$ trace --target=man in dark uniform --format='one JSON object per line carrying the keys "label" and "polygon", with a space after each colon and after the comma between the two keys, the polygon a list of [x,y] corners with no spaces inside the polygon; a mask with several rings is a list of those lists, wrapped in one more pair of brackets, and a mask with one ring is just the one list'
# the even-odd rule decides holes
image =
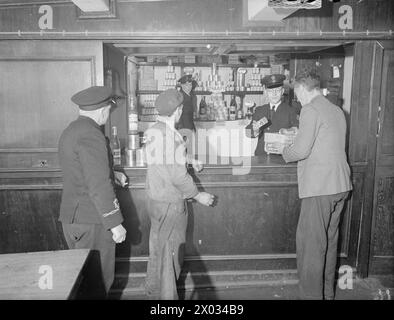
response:
{"label": "man in dark uniform", "polygon": [[183,97],[183,108],[181,116],[177,124],[176,123],[176,128],[182,136],[186,144],[186,149],[188,157],[191,158],[193,157],[193,141],[195,141],[195,132],[196,130],[193,117],[194,117],[194,111],[197,107],[197,99],[194,90],[197,84],[195,80],[193,80],[192,75],[188,74],[181,77],[178,81],[181,87],[180,92]]}
{"label": "man in dark uniform", "polygon": [[283,128],[287,129],[293,127],[298,127],[298,123],[296,110],[288,105],[287,103],[282,101],[282,97],[284,92],[283,83],[285,76],[280,74],[273,74],[263,78],[262,83],[265,87],[269,101],[269,103],[256,108],[251,121],[246,128],[246,135],[251,138],[258,138],[258,143],[255,152],[255,156],[266,154],[264,150],[264,132],[269,132],[276,133]]}
{"label": "man in dark uniform", "polygon": [[[94,279],[98,283],[103,283],[105,291],[103,294],[108,293],[114,279],[115,257],[115,244],[123,242],[126,236],[126,231],[122,225],[123,219],[113,187],[112,172],[108,155],[106,139],[100,127],[105,124],[109,116],[111,106],[114,101],[111,87],[94,86],[81,91],[74,95],[71,100],[79,106],[79,117],[64,130],[59,141],[59,159],[63,174],[63,189],[59,219],[62,223],[65,239],[70,249],[88,248],[99,252],[102,279]],[[101,297],[101,293],[91,292],[88,296]]]}
{"label": "man in dark uniform", "polygon": [[192,75],[188,74],[181,77],[178,81],[180,84],[181,89],[180,91],[183,96],[183,110],[181,116],[177,125],[178,130],[184,129],[188,129],[194,131],[195,131],[195,126],[193,118],[194,111],[197,106],[197,100],[195,95],[194,90],[196,86],[196,81],[192,79]]}

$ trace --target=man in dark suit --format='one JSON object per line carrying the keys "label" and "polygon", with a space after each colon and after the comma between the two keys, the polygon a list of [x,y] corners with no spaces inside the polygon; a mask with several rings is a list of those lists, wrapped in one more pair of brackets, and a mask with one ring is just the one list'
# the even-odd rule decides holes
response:
{"label": "man in dark suit", "polygon": [[263,78],[262,82],[265,87],[269,101],[269,103],[256,108],[251,121],[246,128],[246,135],[251,138],[258,138],[258,142],[255,151],[255,156],[267,154],[264,150],[264,132],[269,132],[276,133],[283,128],[287,129],[293,127],[298,127],[297,115],[294,108],[290,107],[287,103],[282,101],[282,97],[284,92],[283,83],[285,76],[280,74],[273,74]]}
{"label": "man in dark suit", "polygon": [[[115,244],[123,242],[126,236],[126,231],[122,225],[123,219],[113,187],[112,174],[105,136],[100,128],[108,119],[111,107],[114,102],[111,88],[99,86],[94,86],[81,91],[74,95],[71,100],[79,106],[79,117],[64,130],[59,141],[59,159],[63,174],[63,189],[59,219],[62,223],[65,239],[70,249],[77,249],[86,248],[98,251],[100,256],[102,279],[96,279],[95,281],[104,285],[104,294],[108,292],[114,279],[115,257]],[[94,292],[94,297],[99,297],[98,293]]]}
{"label": "man in dark suit", "polygon": [[352,188],[350,177],[350,169],[348,164],[345,150],[346,134],[346,123],[343,111],[337,106],[328,101],[320,92],[320,79],[316,72],[305,70],[296,75],[294,91],[302,105],[299,130],[293,145],[283,148],[283,157],[286,162],[298,161],[297,170],[299,196],[302,200],[301,209],[296,235],[297,265],[299,276],[300,297],[306,299],[334,299],[334,282],[337,257],[337,247],[340,216],[349,192]]}
{"label": "man in dark suit", "polygon": [[190,130],[195,131],[195,126],[193,116],[195,111],[197,107],[197,99],[194,90],[196,86],[196,81],[192,79],[192,75],[188,74],[181,77],[178,81],[180,85],[181,90],[180,91],[183,97],[183,108],[181,116],[176,126],[177,130],[186,129]]}
{"label": "man in dark suit", "polygon": [[193,141],[195,138],[195,132],[196,130],[194,122],[194,112],[197,107],[197,99],[194,90],[197,84],[190,73],[181,77],[178,81],[180,88],[180,92],[183,97],[183,106],[182,113],[178,122],[176,125],[176,128],[182,136],[186,144],[186,148],[188,156],[191,157],[193,156]]}

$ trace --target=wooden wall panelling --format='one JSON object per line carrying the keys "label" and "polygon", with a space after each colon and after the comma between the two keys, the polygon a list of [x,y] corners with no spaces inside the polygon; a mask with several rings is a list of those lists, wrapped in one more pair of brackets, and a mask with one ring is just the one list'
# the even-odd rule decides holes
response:
{"label": "wooden wall panelling", "polygon": [[346,213],[342,216],[341,225],[341,231],[339,236],[339,240],[341,244],[341,253],[343,253],[343,264],[354,266],[357,266],[357,256],[360,237],[360,226],[362,213],[364,193],[365,166],[352,166],[352,179],[353,189],[350,195],[350,197],[346,205]]}
{"label": "wooden wall panelling", "polygon": [[394,270],[394,166],[394,107],[394,90],[392,85],[394,78],[394,44],[389,42],[381,42],[380,44],[383,49],[382,77],[379,106],[381,107],[379,125],[379,135],[377,139],[377,146],[375,178],[375,190],[373,211],[372,234],[369,265],[370,267],[370,273],[387,273],[392,274]]}
{"label": "wooden wall panelling", "polygon": [[127,122],[128,124],[127,109],[126,67],[124,54],[119,50],[110,45],[104,45],[104,65],[105,71],[110,69],[112,72],[112,87],[116,95],[123,98],[117,100],[117,106],[111,111],[110,118],[107,123],[106,128],[106,133],[109,138],[110,135],[110,128],[113,126],[117,126],[119,139],[120,137],[121,148],[127,148],[128,139]]}
{"label": "wooden wall panelling", "polygon": [[63,235],[60,222],[57,221],[59,209],[61,192],[60,190],[7,190],[0,192],[0,253],[9,253],[58,250],[67,248]]}
{"label": "wooden wall panelling", "polygon": [[376,177],[377,181],[376,209],[374,213],[373,234],[371,243],[370,274],[378,274],[387,273],[392,274],[394,269],[394,171],[391,167],[385,170],[380,170]]}
{"label": "wooden wall panelling", "polygon": [[394,43],[382,42],[384,49],[384,56],[382,70],[382,87],[381,91],[382,93],[379,106],[381,107],[380,118],[380,135],[377,153],[377,163],[381,166],[394,166],[394,91],[393,87],[394,79]]}
{"label": "wooden wall panelling", "polygon": [[353,77],[351,103],[350,128],[349,159],[351,163],[361,163],[366,164],[368,159],[367,156],[367,151],[369,132],[366,128],[369,128],[370,105],[371,89],[371,79],[373,79],[373,68],[375,55],[374,42],[364,41],[355,42]]}
{"label": "wooden wall panelling", "polygon": [[358,270],[361,277],[366,277],[368,273],[372,224],[374,189],[376,146],[376,140],[378,109],[380,97],[382,71],[383,49],[377,42],[364,42],[362,41],[355,44],[354,70],[354,80],[352,91],[351,123],[349,156],[351,163],[364,163],[365,167],[364,190],[364,195],[360,228],[361,237],[358,250],[357,261]]}
{"label": "wooden wall panelling", "polygon": [[[77,109],[69,99],[75,93],[77,88],[89,86],[94,80],[94,57],[78,58],[63,58],[59,59],[48,57],[46,58],[32,58],[12,59],[0,58],[0,71],[3,76],[0,81],[2,89],[0,104],[2,108],[2,123],[0,131],[2,137],[0,148],[52,148],[57,146],[59,128],[65,128],[70,121],[74,119],[78,113]],[[65,85],[66,79],[73,79],[74,81]]]}
{"label": "wooden wall panelling", "polygon": [[[338,22],[339,15],[338,8],[343,5],[348,4],[353,8],[354,24],[353,31],[378,30],[388,31],[393,28],[394,5],[391,0],[366,0],[362,1],[354,0],[344,0],[334,4],[325,0],[321,9],[309,10],[300,10],[281,21],[282,27],[265,26],[261,23],[252,21],[244,21],[243,1],[233,0],[201,0],[199,1],[117,1],[117,19],[105,20],[82,20],[77,18],[77,11],[75,6],[72,2],[56,4],[55,2],[46,1],[53,6],[54,28],[58,32],[62,30],[86,32],[84,30],[104,32],[100,36],[107,37],[107,32],[122,32],[130,30],[140,32],[163,32],[176,33],[181,32],[224,31],[270,31],[274,30],[295,32],[295,30],[304,31],[339,31]],[[0,31],[39,31],[38,21],[40,16],[38,4],[30,4],[24,1],[25,5],[11,6],[7,4],[0,5]],[[92,33],[91,37],[98,37]],[[59,38],[64,36],[58,34]]]}
{"label": "wooden wall panelling", "polygon": [[[219,202],[215,208],[207,208],[194,203],[189,203],[189,216],[186,249],[187,260],[190,268],[197,268],[204,261],[205,265],[215,269],[224,268],[232,268],[223,261],[235,268],[246,268],[251,265],[268,269],[277,266],[289,268],[295,265],[295,235],[300,205],[298,197],[295,168],[270,169],[274,172],[255,169],[250,175],[236,177],[226,174],[225,170],[207,169],[195,177],[205,190],[218,196]],[[117,256],[120,263],[119,268],[131,268],[135,271],[143,269],[148,255],[148,241],[150,224],[145,201],[144,181],[143,170],[127,172],[130,178],[131,188],[128,192],[122,189],[118,193],[121,207],[125,217],[125,224],[129,230],[130,238],[117,248]],[[358,229],[360,220],[363,185],[363,168],[355,168],[356,173],[353,178],[354,188],[353,194],[343,214],[340,230],[341,245],[340,249],[341,263],[355,266],[358,238]],[[141,263],[134,266],[127,266],[129,261]]]}
{"label": "wooden wall panelling", "polygon": [[[260,269],[295,269],[295,234],[298,218],[300,202],[298,198],[295,166],[288,167],[252,168],[250,175],[240,176],[231,175],[231,168],[208,168],[196,176],[196,180],[209,192],[216,194],[219,198],[218,206],[214,208],[207,208],[195,203],[189,203],[190,208],[186,252],[186,259],[189,270],[232,270],[253,268]],[[19,170],[3,169],[0,175],[0,183],[7,188],[0,191],[0,233],[3,239],[0,253],[11,252],[55,250],[65,248],[60,224],[57,220],[60,203],[62,178],[60,170]],[[128,232],[128,236],[125,242],[117,246],[117,255],[118,267],[122,270],[137,270],[142,273],[146,266],[150,223],[147,210],[144,186],[145,178],[145,169],[126,169],[131,185],[130,189],[118,189],[117,193],[125,220],[124,224]],[[354,188],[353,196],[346,210],[343,214],[340,232],[341,245],[340,254],[342,263],[354,266],[357,244],[361,202],[363,170],[359,167],[355,169],[356,173],[353,178]]]}
{"label": "wooden wall panelling", "polygon": [[71,96],[78,91],[92,85],[102,83],[102,47],[101,42],[87,41],[79,46],[73,41],[50,41],[46,42],[34,41],[3,41],[0,50],[0,71],[2,75],[0,82],[2,89],[0,96],[0,111],[2,115],[0,119],[0,167],[12,167],[16,168],[27,167],[58,167],[57,148],[58,140],[62,131],[78,114],[78,108],[70,100]]}

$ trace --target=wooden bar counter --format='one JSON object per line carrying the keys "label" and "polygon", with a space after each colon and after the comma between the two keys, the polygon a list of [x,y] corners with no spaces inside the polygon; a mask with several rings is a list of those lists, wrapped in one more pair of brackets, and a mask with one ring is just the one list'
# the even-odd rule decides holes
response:
{"label": "wooden bar counter", "polygon": [[[218,199],[216,207],[204,207],[193,201],[188,201],[189,219],[187,232],[186,253],[186,262],[192,270],[198,271],[202,264],[208,269],[219,270],[227,269],[231,270],[247,268],[280,269],[295,269],[295,237],[300,207],[300,201],[298,197],[296,163],[286,164],[280,155],[268,155],[267,156],[236,158],[217,158],[215,162],[206,164],[202,172],[192,174],[199,188],[216,195]],[[146,208],[145,183],[146,168],[126,168],[123,169],[129,178],[129,189],[118,189],[118,195],[128,232],[126,242],[118,246],[117,256],[119,261],[135,261],[146,262],[148,251],[149,227],[149,216]],[[341,258],[350,265],[354,263],[353,243],[356,243],[359,214],[350,214],[350,208],[359,209],[361,183],[363,168],[353,168],[353,181],[355,188],[351,202],[358,202],[346,207],[341,224]]]}
{"label": "wooden bar counter", "polygon": [[[295,236],[300,207],[297,185],[296,163],[286,164],[280,155],[239,158],[218,158],[215,163],[206,163],[203,171],[193,175],[198,187],[216,195],[218,199],[216,207],[204,207],[192,201],[188,201],[189,219],[188,223],[185,261],[188,268],[196,271],[254,269],[295,269]],[[34,168],[30,169],[0,169],[0,253],[10,253],[36,251],[61,250],[67,248],[58,219],[62,187],[62,171],[57,168]],[[127,230],[127,237],[125,242],[117,246],[117,272],[145,272],[148,253],[148,244],[150,223],[146,203],[145,181],[146,167],[123,167],[124,172],[129,176],[129,187],[116,189],[122,211],[125,218],[124,225]],[[360,220],[362,213],[363,184],[366,168],[363,164],[351,165],[354,190],[343,214],[340,233],[341,257],[342,263],[355,266],[356,262]],[[244,163],[243,171],[238,171]]]}

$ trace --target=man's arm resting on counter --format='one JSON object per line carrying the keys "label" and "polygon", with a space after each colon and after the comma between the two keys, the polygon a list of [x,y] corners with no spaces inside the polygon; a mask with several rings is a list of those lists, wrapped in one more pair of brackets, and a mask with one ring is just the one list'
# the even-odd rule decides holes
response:
{"label": "man's arm resting on counter", "polygon": [[287,162],[293,162],[302,160],[308,157],[312,149],[315,140],[317,135],[318,125],[317,127],[318,119],[318,115],[317,111],[311,108],[304,108],[301,110],[300,123],[299,130],[295,140],[294,144],[290,146],[283,149],[283,159]]}

